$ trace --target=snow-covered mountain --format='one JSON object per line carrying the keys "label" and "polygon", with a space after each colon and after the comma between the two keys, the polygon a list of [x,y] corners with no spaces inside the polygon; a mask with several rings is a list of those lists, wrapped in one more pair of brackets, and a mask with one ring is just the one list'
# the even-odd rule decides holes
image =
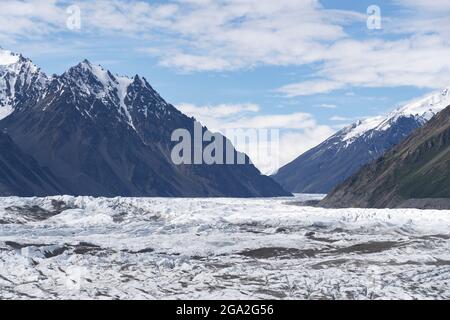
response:
{"label": "snow-covered mountain", "polygon": [[318,146],[306,152],[290,163],[280,169],[274,177],[287,191],[298,193],[328,193],[337,185],[345,180],[366,164],[378,158],[388,150],[402,141],[416,129],[422,126],[436,114],[450,105],[450,87],[414,101],[383,116],[372,117],[355,123],[341,130]]}
{"label": "snow-covered mountain", "polygon": [[11,114],[14,110],[22,108],[34,103],[48,83],[49,79],[32,61],[22,56],[0,48],[0,120]]}
{"label": "snow-covered mountain", "polygon": [[449,168],[450,158],[450,106],[436,115],[422,127],[412,133],[409,137],[386,153],[379,159],[362,168],[350,178],[333,190],[319,205],[327,207],[344,207],[385,208],[410,207],[424,209],[450,209],[450,172]]}
{"label": "snow-covered mountain", "polygon": [[395,110],[384,116],[379,116],[365,119],[354,124],[344,129],[345,133],[343,140],[350,144],[360,137],[372,132],[377,131],[379,132],[389,130],[391,126],[396,124],[400,118],[413,118],[423,124],[430,120],[431,118],[450,104],[450,87],[438,92],[429,95]]}
{"label": "snow-covered mountain", "polygon": [[[252,164],[240,165],[175,165],[171,160],[171,151],[175,143],[171,141],[171,133],[177,129],[187,129],[193,136],[195,119],[186,116],[162,98],[143,77],[135,76],[131,78],[117,76],[108,71],[85,60],[59,76],[48,77],[27,59],[3,50],[2,55],[2,80],[0,87],[4,116],[0,123],[0,129],[7,134],[16,145],[37,161],[40,167],[46,168],[58,182],[59,190],[47,189],[40,193],[46,195],[61,194],[103,196],[231,196],[236,197],[283,196],[289,194],[270,178],[262,175]],[[29,190],[29,195],[36,195],[35,190]]]}

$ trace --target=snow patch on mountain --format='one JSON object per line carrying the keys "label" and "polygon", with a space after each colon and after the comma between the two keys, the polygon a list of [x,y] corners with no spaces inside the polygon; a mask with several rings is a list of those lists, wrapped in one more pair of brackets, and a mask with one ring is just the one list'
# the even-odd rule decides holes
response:
{"label": "snow patch on mountain", "polygon": [[431,119],[436,114],[445,108],[450,105],[450,86],[442,91],[431,94],[407,104],[389,113],[385,116],[379,116],[368,118],[351,125],[343,130],[344,135],[343,140],[347,142],[347,146],[350,144],[356,139],[362,136],[371,130],[384,131],[390,128],[392,124],[402,117],[415,117],[419,122],[424,123]]}
{"label": "snow patch on mountain", "polygon": [[[114,75],[99,65],[95,65],[86,59],[60,76],[54,76],[50,78],[28,59],[22,56],[0,48],[0,120],[5,118],[15,111],[20,103],[23,106],[32,105],[26,101],[33,97],[35,102],[45,99],[50,92],[57,92],[51,101],[47,102],[43,109],[44,110],[65,93],[71,92],[73,104],[77,110],[85,116],[91,117],[92,109],[79,107],[88,103],[92,107],[96,100],[100,101],[113,112],[117,112],[117,119],[126,123],[136,132],[134,120],[136,111],[142,113],[146,118],[151,111],[157,119],[170,113],[170,107],[148,83],[145,79],[138,76],[131,78],[124,76]],[[133,84],[133,96],[130,89]],[[145,94],[136,92],[142,90]],[[153,106],[150,112],[149,105]]]}
{"label": "snow patch on mountain", "polygon": [[15,54],[10,51],[6,50],[4,50],[0,48],[0,66],[10,65],[18,62],[19,60],[19,55]]}
{"label": "snow patch on mountain", "polygon": [[3,105],[5,106],[0,105],[0,120],[1,120],[5,118],[11,114],[14,110],[15,109],[11,106],[9,105]]}
{"label": "snow patch on mountain", "polygon": [[133,80],[127,77],[113,76],[110,72],[106,70],[100,65],[95,66],[88,63],[91,70],[96,77],[102,84],[106,90],[102,94],[110,94],[117,95],[119,102],[120,107],[119,112],[127,118],[127,122],[132,128],[136,130],[134,126],[133,121],[128,108],[125,103],[125,99],[128,93],[128,88],[133,82]]}
{"label": "snow patch on mountain", "polygon": [[136,130],[129,110],[126,104],[125,100],[128,94],[128,88],[133,83],[133,79],[126,77],[115,76],[101,66],[99,65],[94,65],[86,59],[78,65],[70,69],[65,75],[65,76],[73,81],[83,94],[87,96],[93,95],[107,105],[112,104],[116,106],[119,113],[125,118],[127,123],[135,130]]}
{"label": "snow patch on mountain", "polygon": [[49,80],[47,76],[30,60],[9,51],[0,49],[0,120],[5,118],[11,114],[16,108],[27,105],[26,100],[32,98],[37,98]]}
{"label": "snow patch on mountain", "polygon": [[385,152],[405,139],[415,130],[422,126],[435,115],[450,105],[450,87],[442,91],[434,93],[406,104],[389,113],[359,121],[341,130],[316,147],[306,152],[287,165],[281,168],[274,177],[286,190],[296,193],[327,193],[355,173],[363,166],[382,156]]}
{"label": "snow patch on mountain", "polygon": [[128,120],[129,125],[136,131],[131,115],[125,103],[125,99],[128,94],[128,87],[132,84],[133,80],[126,77],[118,77],[117,80],[117,88],[118,94],[120,101],[120,106],[122,111],[126,116]]}
{"label": "snow patch on mountain", "polygon": [[346,132],[346,134],[342,141],[352,141],[357,138],[361,136],[368,131],[376,128],[379,124],[383,122],[385,118],[382,116],[378,116],[376,117],[368,118],[364,120],[361,120],[344,129]]}

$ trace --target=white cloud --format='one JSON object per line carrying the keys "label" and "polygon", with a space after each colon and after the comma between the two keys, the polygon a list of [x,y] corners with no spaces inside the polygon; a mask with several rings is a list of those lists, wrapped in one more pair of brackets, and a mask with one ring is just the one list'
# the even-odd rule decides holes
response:
{"label": "white cloud", "polygon": [[329,119],[332,121],[351,121],[354,119],[352,118],[340,116],[334,116]]}
{"label": "white cloud", "polygon": [[199,121],[208,126],[209,129],[213,131],[221,131],[224,129],[229,128],[227,124],[237,121],[249,113],[255,113],[259,112],[260,108],[258,105],[250,103],[234,104],[224,104],[200,106],[188,103],[182,103],[177,105],[177,108],[182,112],[197,119]]}
{"label": "white cloud", "polygon": [[432,1],[424,0],[394,0],[394,2],[406,8],[411,8],[409,9],[415,10],[420,9],[424,11],[441,12],[450,11],[450,2],[447,0],[436,0]]}
{"label": "white cloud", "polygon": [[293,129],[297,130],[306,129],[313,127],[317,125],[315,120],[311,114],[305,113],[290,113],[292,114],[272,115],[258,115],[250,117],[246,116],[234,121],[225,124],[226,129],[240,128],[271,129]]}
{"label": "white cloud", "polygon": [[[176,50],[207,61],[218,59],[222,62],[216,70],[222,70],[223,61],[227,61],[228,69],[245,68],[261,65],[298,65],[318,61],[321,57],[325,43],[346,37],[342,27],[336,20],[345,21],[346,12],[333,12],[324,10],[318,1],[314,0],[303,1],[291,0],[270,1],[248,0],[236,0],[234,1],[206,1],[198,5],[184,8],[179,17],[174,23],[171,30],[178,34],[191,40],[189,45],[178,46]],[[192,68],[189,60],[186,69]],[[173,66],[180,68],[181,64],[177,63]],[[349,19],[355,16],[348,14]]]}
{"label": "white cloud", "polygon": [[256,104],[249,103],[239,104],[222,104],[211,106],[203,106],[199,107],[195,105],[186,103],[178,105],[178,108],[183,112],[193,114],[197,116],[204,116],[204,115],[212,117],[223,117],[230,116],[243,113],[244,112],[258,112],[261,108]]}
{"label": "white cloud", "polygon": [[205,125],[212,131],[216,131],[223,132],[223,130],[229,128],[227,125],[233,123],[249,113],[255,113],[259,111],[259,106],[254,104],[247,103],[241,104],[223,104],[217,105],[197,106],[193,104],[183,103],[177,106],[178,109],[187,115],[192,116]]}
{"label": "white cloud", "polygon": [[[275,169],[288,163],[309,149],[319,144],[334,133],[333,129],[327,126],[319,125],[313,116],[307,113],[296,113],[281,115],[263,115],[259,114],[260,106],[251,103],[239,104],[224,104],[213,106],[200,106],[184,103],[176,107],[188,115],[193,116],[199,121],[208,127],[210,130],[220,132],[226,135],[228,130],[238,129],[279,130],[278,150],[269,151],[272,137],[268,131],[268,137],[269,141],[259,141],[257,146],[237,145],[238,150],[247,152],[255,165],[264,173],[273,173]],[[270,161],[267,161],[266,155],[270,155]],[[278,164],[277,168],[273,168],[274,162]]]}
{"label": "white cloud", "polygon": [[219,58],[208,56],[202,56],[187,54],[180,53],[176,53],[168,56],[163,56],[160,61],[161,66],[174,67],[180,70],[188,72],[197,71],[214,71],[229,70],[234,67],[226,60]]}
{"label": "white cloud", "polygon": [[[271,1],[249,0],[226,0],[220,1],[204,0],[174,0],[170,2],[151,2],[140,0],[100,0],[96,1],[80,0],[75,3],[81,7],[82,21],[81,34],[120,36],[142,40],[141,50],[157,57],[161,65],[188,72],[204,72],[233,70],[263,65],[292,66],[315,65],[312,79],[283,86],[276,91],[288,97],[322,94],[349,87],[386,87],[413,86],[421,88],[437,88],[450,84],[450,42],[448,38],[450,23],[448,19],[449,1],[394,0],[401,9],[395,19],[383,15],[383,32],[356,39],[345,31],[345,26],[357,23],[365,29],[366,12],[334,10],[327,9],[317,0],[287,0]],[[60,36],[66,32],[67,6],[74,3],[66,0],[3,0],[0,15],[0,41],[23,43],[23,39],[46,39],[50,35]]]}
{"label": "white cloud", "polygon": [[280,152],[279,157],[281,166],[289,163],[294,160],[298,157],[305,152],[318,145],[335,133],[337,131],[329,126],[317,125],[304,130],[295,131],[286,133],[281,135],[280,140]]}
{"label": "white cloud", "polygon": [[312,95],[330,92],[341,88],[345,85],[337,81],[323,80],[312,80],[310,81],[306,81],[298,83],[291,84],[281,87],[276,91],[283,94],[287,97],[294,97]]}
{"label": "white cloud", "polygon": [[32,38],[41,37],[60,30],[60,27],[65,25],[65,13],[62,7],[57,6],[57,0],[29,0],[25,1],[13,0],[2,0],[0,14],[0,40],[5,41],[16,39],[22,37]]}
{"label": "white cloud", "polygon": [[[199,1],[176,0],[166,3],[137,0],[99,0],[95,1],[81,0],[75,3],[81,7],[82,27],[80,32],[88,34],[97,33],[112,34],[116,33],[145,40],[151,39],[151,45],[146,48],[159,58],[161,64],[185,71],[218,71],[245,68],[261,65],[297,65],[318,61],[322,55],[324,44],[346,37],[343,27],[352,21],[365,19],[363,15],[353,12],[324,9],[318,0],[285,0],[271,1],[249,0]],[[65,9],[71,2],[63,0],[6,0],[7,10],[3,10],[3,0],[0,26],[3,36],[13,38],[42,36],[48,33],[67,32],[65,21],[67,17]]]}
{"label": "white cloud", "polygon": [[337,42],[328,48],[325,60],[317,74],[318,80],[300,82],[284,86],[277,90],[289,97],[326,93],[348,87],[390,87],[411,86],[422,88],[435,89],[448,86],[450,82],[450,60],[446,57],[450,56],[450,41],[442,36],[435,35],[419,35],[404,39],[389,41],[379,40],[360,41],[348,39]]}
{"label": "white cloud", "polygon": [[321,105],[317,105],[316,107],[326,109],[337,109],[338,107],[337,105],[333,104],[319,104]]}

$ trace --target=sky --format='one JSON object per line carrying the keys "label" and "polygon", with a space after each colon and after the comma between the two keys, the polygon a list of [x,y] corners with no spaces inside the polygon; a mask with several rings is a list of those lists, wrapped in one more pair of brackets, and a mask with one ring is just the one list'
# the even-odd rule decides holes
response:
{"label": "sky", "polygon": [[[96,1],[44,0],[0,0],[0,46],[30,58],[48,74],[59,74],[86,58],[116,74],[132,76],[138,74],[146,77],[153,87],[168,101],[187,114],[192,115],[213,130],[242,127],[279,130],[278,143],[278,165],[285,164],[345,126],[359,119],[383,114],[415,98],[450,85],[450,0],[374,0],[370,1],[322,0],[158,0],[100,0]],[[261,171],[266,172],[274,169],[258,164]]]}

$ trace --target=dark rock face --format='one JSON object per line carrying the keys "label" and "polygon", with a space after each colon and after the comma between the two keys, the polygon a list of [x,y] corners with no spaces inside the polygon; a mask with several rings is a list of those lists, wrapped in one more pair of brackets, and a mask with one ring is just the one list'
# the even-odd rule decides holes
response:
{"label": "dark rock face", "polygon": [[367,131],[352,141],[344,140],[348,133],[355,129],[359,124],[355,124],[351,127],[343,129],[321,144],[303,154],[292,162],[282,168],[272,177],[287,190],[296,193],[320,193],[324,194],[328,193],[336,186],[344,181],[357,171],[363,166],[380,157],[388,150],[402,141],[413,131],[422,125],[424,121],[420,118],[411,116],[404,116],[393,119],[388,129],[382,130],[372,129]]}
{"label": "dark rock face", "polygon": [[405,207],[445,209],[450,208],[450,106],[437,115],[423,127],[418,129],[403,142],[388,152],[382,157],[366,166],[338,187],[318,204],[327,207],[362,207],[385,208]]}
{"label": "dark rock face", "polygon": [[0,194],[3,196],[43,196],[47,194],[55,194],[62,190],[62,186],[56,177],[47,169],[41,167],[35,159],[22,151],[12,140],[7,134],[0,132]]}
{"label": "dark rock face", "polygon": [[[137,76],[133,78],[117,77],[99,67],[84,61],[60,76],[54,76],[40,92],[40,96],[30,100],[0,122],[0,129],[7,130],[11,142],[27,152],[34,166],[29,170],[36,175],[38,167],[46,168],[48,179],[52,178],[54,183],[45,188],[30,188],[25,183],[21,194],[45,196],[60,194],[102,196],[138,196],[205,197],[262,197],[285,196],[291,195],[270,178],[262,175],[252,164],[240,165],[175,165],[171,160],[171,150],[175,143],[170,140],[173,130],[183,128],[193,133],[195,120],[186,116],[162,99],[145,79]],[[0,194],[11,195],[19,192],[5,184]],[[20,173],[22,169],[14,167],[14,163],[8,162],[8,166]]]}

